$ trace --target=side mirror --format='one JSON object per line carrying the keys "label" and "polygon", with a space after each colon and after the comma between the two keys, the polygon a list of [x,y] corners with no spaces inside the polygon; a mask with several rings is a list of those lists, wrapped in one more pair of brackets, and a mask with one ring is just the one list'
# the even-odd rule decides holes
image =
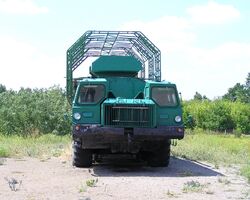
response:
{"label": "side mirror", "polygon": [[179,97],[181,103],[182,101],[182,94],[183,93],[179,92]]}

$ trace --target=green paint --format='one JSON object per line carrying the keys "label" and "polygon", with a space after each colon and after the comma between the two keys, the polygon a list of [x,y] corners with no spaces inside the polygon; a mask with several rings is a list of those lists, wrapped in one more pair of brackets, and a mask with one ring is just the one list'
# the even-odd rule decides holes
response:
{"label": "green paint", "polygon": [[121,76],[129,76],[133,77],[137,75],[138,73],[142,68],[141,63],[133,57],[131,56],[102,56],[92,63],[92,65],[90,69],[91,74],[97,77],[107,77],[120,75]]}
{"label": "green paint", "polygon": [[[182,126],[184,122],[174,122],[177,115],[182,116],[182,111],[178,94],[175,84],[164,81],[160,81],[160,51],[140,32],[108,32],[88,31],[73,44],[67,52],[67,96],[70,102],[74,97],[72,107],[73,113],[78,112],[82,117],[77,120],[73,118],[73,124],[99,124],[103,126],[126,127],[145,127],[174,126]],[[73,86],[73,71],[90,55],[100,57],[92,63],[90,70],[91,78],[79,78],[75,79],[77,88]],[[145,79],[145,64],[146,60],[148,64],[148,80]],[[121,47],[117,48],[118,43]],[[166,103],[167,101],[175,103]]]}
{"label": "green paint", "polygon": [[[72,103],[75,93],[75,81],[80,79],[78,78],[73,78],[73,72],[89,57],[100,57],[92,66],[90,69],[90,74],[94,77],[119,76],[128,76],[133,77],[139,75],[138,78],[160,81],[161,79],[161,52],[144,34],[139,31],[87,31],[67,50],[66,75],[66,92],[69,103]],[[147,77],[145,71],[146,65],[148,70]]]}

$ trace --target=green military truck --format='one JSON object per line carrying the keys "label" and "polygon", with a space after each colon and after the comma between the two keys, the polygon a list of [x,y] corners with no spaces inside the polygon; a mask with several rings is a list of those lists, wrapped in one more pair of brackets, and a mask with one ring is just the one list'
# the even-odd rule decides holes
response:
{"label": "green military truck", "polygon": [[[146,161],[151,166],[168,166],[170,157],[170,151],[171,139],[182,139],[184,136],[184,130],[182,118],[182,111],[177,89],[175,84],[165,81],[161,81],[161,55],[160,51],[145,35],[138,31],[86,31],[67,51],[67,84],[66,88],[68,101],[72,106],[72,121],[73,125],[72,129],[73,141],[73,165],[77,167],[89,167],[97,159],[99,155],[108,154],[130,154],[138,156]],[[74,77],[74,71],[86,60],[91,57],[96,58],[92,63],[89,69],[90,77]]]}

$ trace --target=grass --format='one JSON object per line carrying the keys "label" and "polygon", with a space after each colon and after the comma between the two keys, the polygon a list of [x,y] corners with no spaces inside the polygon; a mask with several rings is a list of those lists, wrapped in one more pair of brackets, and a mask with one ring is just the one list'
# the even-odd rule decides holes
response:
{"label": "grass", "polygon": [[[9,154],[6,149],[4,149],[1,145],[0,147],[0,157],[8,157],[9,155]],[[0,144],[1,144],[1,143],[0,142]]]}
{"label": "grass", "polygon": [[78,191],[80,193],[86,192],[87,190],[86,185],[82,184],[81,184]]}
{"label": "grass", "polygon": [[250,137],[242,135],[240,138],[233,136],[235,135],[224,134],[220,134],[213,132],[207,132],[197,130],[193,131],[188,131],[184,139],[178,142],[178,145],[172,148],[172,155],[185,158],[192,160],[206,161],[215,165],[215,168],[219,168],[219,165],[228,166],[234,165],[236,164],[241,166],[241,174],[248,178],[249,183],[250,181]]}
{"label": "grass", "polygon": [[250,182],[250,163],[248,163],[248,164],[243,167],[242,167],[241,171],[241,175],[245,176],[246,177],[247,177],[249,184]]}
{"label": "grass", "polygon": [[[172,153],[174,156],[186,158],[192,160],[206,161],[215,165],[215,168],[219,168],[220,165],[224,165],[228,166],[237,164],[241,166],[241,174],[247,178],[250,183],[250,137],[248,136],[235,137],[234,135],[226,134],[220,134],[213,132],[206,132],[198,130],[190,131],[188,129],[185,139],[178,141],[178,146],[172,147]],[[68,156],[67,153],[70,154],[70,149],[71,139],[70,135],[60,136],[52,134],[47,134],[38,136],[24,137],[15,135],[7,136],[0,133],[0,157],[25,157],[25,156],[41,158],[48,158],[54,156],[62,156],[60,155]]]}
{"label": "grass", "polygon": [[98,181],[98,179],[88,179],[90,180],[86,180],[86,185],[89,187],[95,187]]}
{"label": "grass", "polygon": [[175,193],[169,190],[168,190],[166,194],[168,198],[178,198],[178,195]]}
{"label": "grass", "polygon": [[10,136],[2,135],[0,133],[0,157],[36,157],[40,158],[45,157],[50,157],[54,156],[56,157],[61,155],[69,145],[71,143],[71,139],[69,135],[61,136],[51,134],[47,134],[38,136],[25,137],[14,135]]}
{"label": "grass", "polygon": [[191,192],[202,192],[203,190],[206,186],[206,185],[201,184],[197,181],[195,181],[191,180],[193,181],[189,181],[185,183],[184,184],[183,189],[182,189],[184,193]]}

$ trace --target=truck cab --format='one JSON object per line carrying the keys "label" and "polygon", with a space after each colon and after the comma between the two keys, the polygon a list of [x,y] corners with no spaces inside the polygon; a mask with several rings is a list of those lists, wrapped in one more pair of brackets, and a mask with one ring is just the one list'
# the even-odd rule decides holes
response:
{"label": "truck cab", "polygon": [[[175,84],[165,81],[160,81],[160,51],[140,32],[117,32],[87,31],[67,52],[67,93],[68,99],[72,106],[72,117],[73,157],[73,165],[77,167],[90,167],[97,157],[102,154],[131,154],[139,156],[143,159],[151,166],[168,166],[169,163],[171,139],[182,139],[184,136],[184,130],[182,118],[182,111],[177,89]],[[92,77],[80,78],[73,78],[73,69],[79,66],[79,62],[86,57],[96,55],[97,59],[90,65],[89,72]],[[144,48],[153,57],[145,56],[147,54],[136,48],[136,42]],[[148,72],[146,73],[145,60],[148,64]],[[78,51],[82,47],[84,54]],[[95,53],[91,52],[94,48]]]}

